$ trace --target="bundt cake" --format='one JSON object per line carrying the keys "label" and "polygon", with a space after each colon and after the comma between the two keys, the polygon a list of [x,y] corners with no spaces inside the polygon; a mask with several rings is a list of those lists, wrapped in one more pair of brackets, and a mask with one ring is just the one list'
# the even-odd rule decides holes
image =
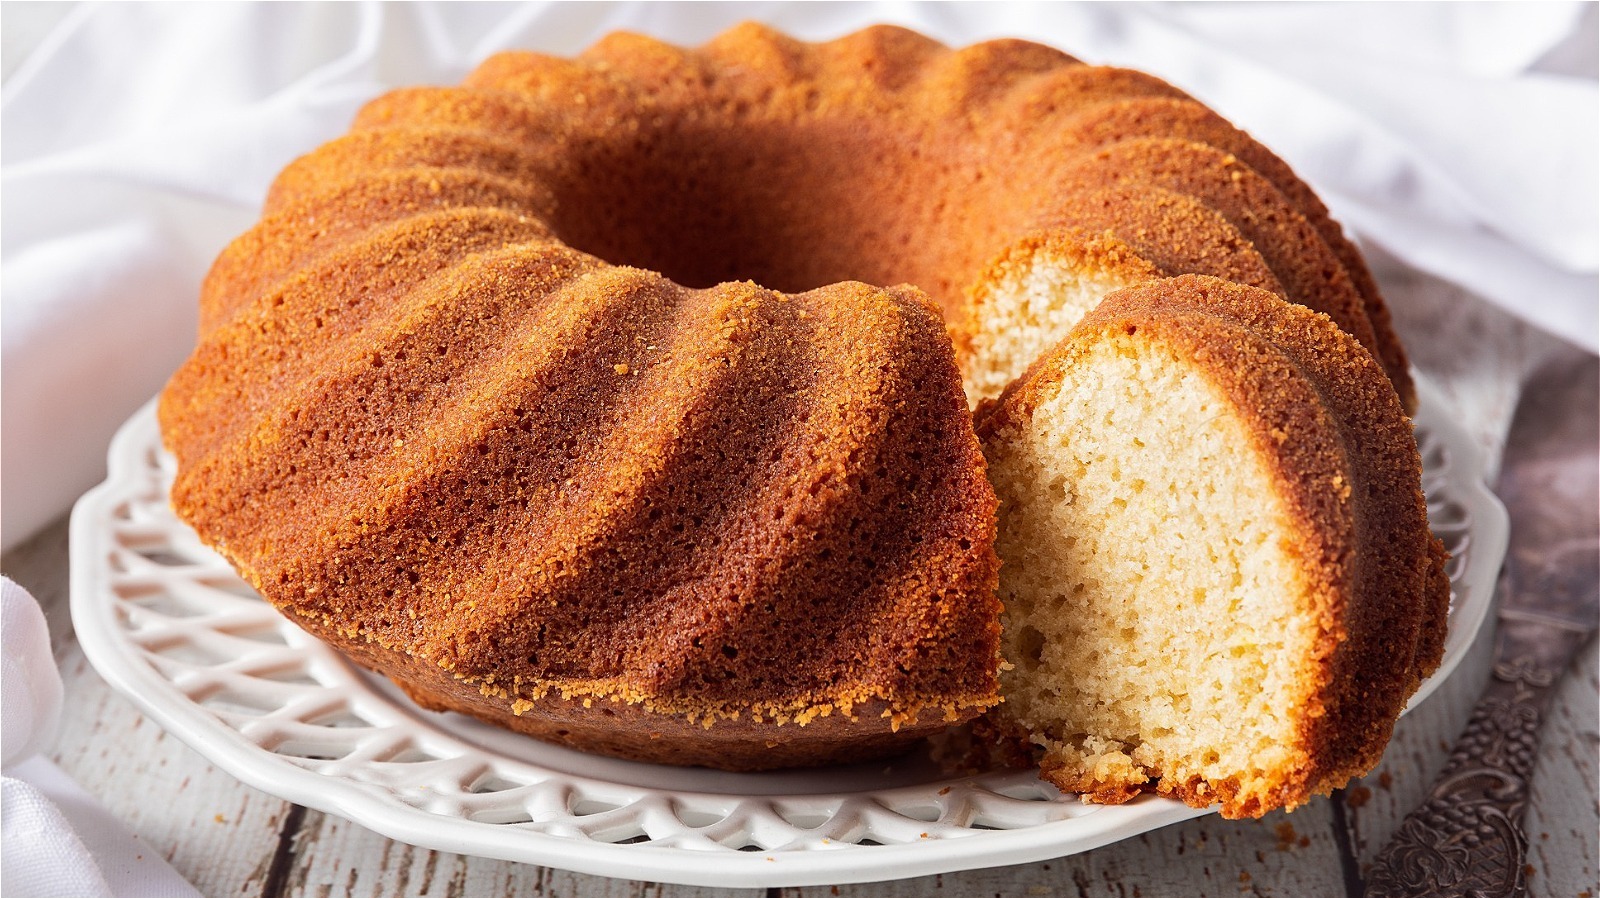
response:
{"label": "bundt cake", "polygon": [[[433,707],[458,710],[550,741],[642,760],[748,769],[866,759],[992,709],[1002,700],[995,501],[968,406],[1001,391],[1110,292],[1180,274],[1212,275],[1325,312],[1347,333],[1339,359],[1373,353],[1361,387],[1388,390],[1384,414],[1413,402],[1403,354],[1369,274],[1316,197],[1271,153],[1172,86],[1143,73],[1085,64],[1041,45],[1005,39],[954,51],[908,30],[880,26],[817,45],[744,24],[693,50],[617,33],[572,59],[508,52],[487,59],[460,87],[399,89],[365,105],[350,132],[291,164],[271,186],[261,221],[222,252],[202,286],[199,345],[161,396],[163,439],[178,461],[172,506],[283,613]],[[1310,759],[1283,803],[1366,758],[1411,674],[1397,667],[1362,716],[1329,693],[1330,720],[1365,728],[1283,750]],[[1395,495],[1369,501],[1402,505],[1414,499],[1414,457],[1385,442],[1395,474],[1373,478],[1362,460],[1329,469]],[[992,435],[1046,388],[1037,373],[988,416]],[[1395,576],[1394,595],[1410,602],[1412,570],[1361,565],[1361,577]],[[1134,778],[1057,776],[1060,782],[1111,795]],[[1201,797],[1189,767],[1168,767],[1162,788]],[[1412,509],[1388,525],[1417,542],[1427,531]],[[1008,570],[1039,570],[1013,538]],[[1248,781],[1229,807],[1266,806]],[[1333,671],[1368,680],[1387,660]],[[1335,426],[1305,411],[1313,444]],[[1198,373],[1192,402],[1220,402]],[[1225,313],[1209,326],[1256,334]]]}
{"label": "bundt cake", "polygon": [[1199,806],[1220,802],[1225,816],[1248,816],[1303,803],[1375,765],[1405,700],[1439,661],[1448,585],[1441,580],[1442,549],[1428,531],[1416,444],[1396,394],[1371,356],[1331,320],[1258,289],[1192,274],[1114,292],[980,415],[978,427],[1001,503],[999,542],[1006,659],[999,719],[1043,747],[1043,776],[1065,789],[1115,803],[1149,787]]}

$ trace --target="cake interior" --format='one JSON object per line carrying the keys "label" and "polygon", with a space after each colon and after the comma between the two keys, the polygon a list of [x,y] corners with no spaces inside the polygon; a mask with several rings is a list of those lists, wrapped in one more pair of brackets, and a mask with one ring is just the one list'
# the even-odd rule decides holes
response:
{"label": "cake interior", "polygon": [[990,442],[990,472],[1002,502],[999,538],[1005,657],[1013,667],[1002,676],[1007,710],[1046,748],[1045,772],[1062,787],[1107,795],[1162,776],[1164,790],[1222,789],[1244,796],[1270,787],[1307,762],[1295,722],[1307,698],[1315,623],[1297,599],[1306,589],[1282,536],[1289,525],[1266,462],[1251,446],[1250,431],[1229,399],[1174,348],[1141,332],[1112,335],[1078,348],[1055,391],[1046,391],[1022,432],[1004,431]]}
{"label": "cake interior", "polygon": [[983,309],[971,321],[963,373],[970,402],[998,396],[1013,380],[1023,374],[1032,363],[1063,338],[1077,322],[1111,292],[1133,285],[1137,280],[1125,272],[1117,272],[1041,252],[1003,268],[996,280],[980,286]]}

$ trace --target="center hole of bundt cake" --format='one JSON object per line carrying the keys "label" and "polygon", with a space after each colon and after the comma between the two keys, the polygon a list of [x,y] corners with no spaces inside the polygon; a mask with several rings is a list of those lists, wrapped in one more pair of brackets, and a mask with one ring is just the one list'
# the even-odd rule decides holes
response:
{"label": "center hole of bundt cake", "polygon": [[660,124],[622,137],[607,135],[578,146],[569,176],[556,181],[557,210],[552,222],[559,237],[572,246],[613,263],[655,270],[688,287],[707,287],[721,282],[747,280],[784,292],[798,292],[841,281],[855,280],[881,286],[912,282],[937,298],[959,290],[985,259],[961,224],[967,204],[951,196],[982,177],[961,171],[940,153],[865,122],[729,122]]}

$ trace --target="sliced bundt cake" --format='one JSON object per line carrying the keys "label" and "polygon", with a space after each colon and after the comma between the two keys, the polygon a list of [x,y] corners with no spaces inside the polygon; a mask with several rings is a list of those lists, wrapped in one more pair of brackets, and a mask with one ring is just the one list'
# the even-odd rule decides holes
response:
{"label": "sliced bundt cake", "polygon": [[366,105],[350,133],[294,162],[272,186],[261,221],[222,253],[202,287],[199,345],[161,397],[163,437],[179,463],[173,506],[271,601],[316,634],[395,680],[427,707],[457,709],[549,740],[628,757],[746,769],[868,758],[995,706],[1000,663],[993,493],[967,410],[957,349],[974,399],[995,395],[1109,291],[1181,273],[1221,276],[1321,309],[1380,355],[1407,403],[1404,361],[1364,267],[1310,191],[1273,155],[1164,81],[1134,71],[1087,65],[1039,44],[998,40],[955,51],[907,30],[881,26],[815,45],[747,24],[692,50],[620,33],[573,59],[510,52],[490,58],[459,87],[398,90]]}
{"label": "sliced bundt cake", "polygon": [[1113,293],[999,399],[980,411],[979,430],[1001,502],[999,542],[1006,659],[1000,719],[1042,748],[1044,776],[1063,788],[1115,803],[1149,788],[1199,806],[1220,802],[1226,816],[1247,816],[1297,805],[1368,770],[1376,761],[1408,696],[1439,659],[1437,634],[1442,633],[1442,552],[1428,531],[1415,441],[1396,395],[1369,353],[1326,318],[1261,290],[1200,276],[1184,276]]}

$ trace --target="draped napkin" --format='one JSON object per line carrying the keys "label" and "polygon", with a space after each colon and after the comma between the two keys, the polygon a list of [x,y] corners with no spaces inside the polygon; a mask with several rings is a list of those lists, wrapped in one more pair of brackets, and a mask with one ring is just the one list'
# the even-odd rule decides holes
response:
{"label": "draped napkin", "polygon": [[0,577],[0,633],[3,637],[3,666],[0,731],[3,735],[3,774],[0,778],[0,803],[4,807],[0,867],[6,898],[199,898],[199,894],[150,847],[131,834],[102,806],[41,754],[53,741],[62,710],[63,686],[55,665],[45,618],[30,594],[8,578]]}

